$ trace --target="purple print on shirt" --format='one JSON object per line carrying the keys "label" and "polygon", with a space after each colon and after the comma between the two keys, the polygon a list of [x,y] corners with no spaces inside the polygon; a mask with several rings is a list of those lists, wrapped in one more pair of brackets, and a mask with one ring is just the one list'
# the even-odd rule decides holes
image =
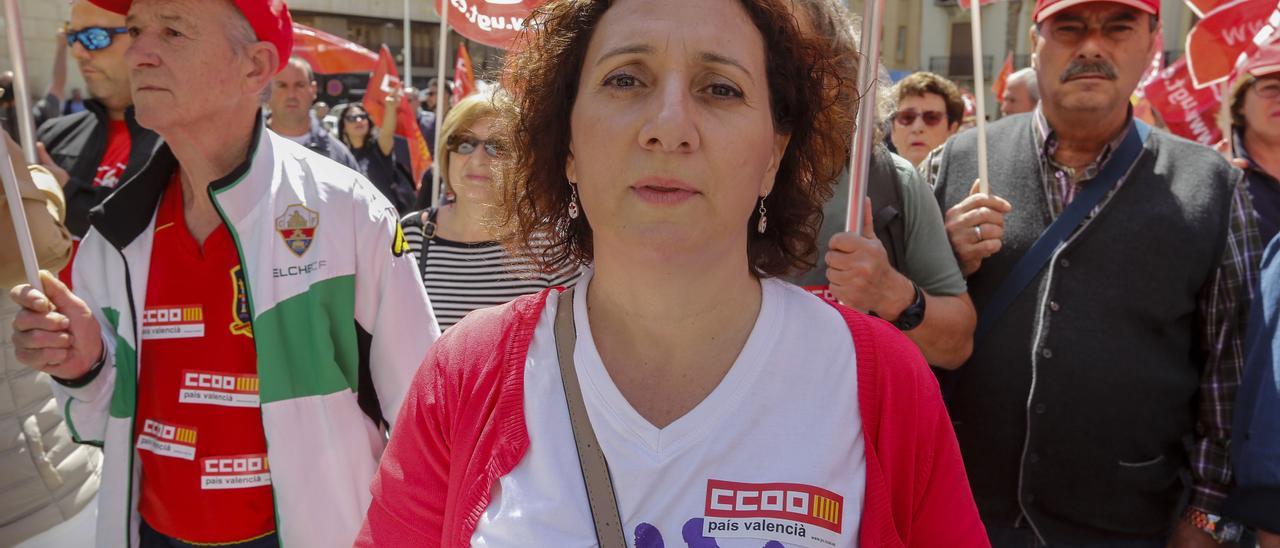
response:
{"label": "purple print on shirt", "polygon": [[[682,536],[687,548],[720,548],[715,539],[711,537],[707,537],[702,534],[703,524],[703,518],[691,518],[683,525]],[[648,523],[642,523],[635,527],[634,536],[634,548],[665,548],[664,538],[658,528]],[[776,541],[769,541],[761,548],[784,548],[783,543]]]}

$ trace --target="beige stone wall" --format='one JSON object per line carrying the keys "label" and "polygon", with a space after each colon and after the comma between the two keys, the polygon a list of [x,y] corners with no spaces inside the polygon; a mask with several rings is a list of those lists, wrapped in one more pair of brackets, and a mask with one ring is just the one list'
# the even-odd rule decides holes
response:
{"label": "beige stone wall", "polygon": [[[920,23],[922,2],[931,0],[886,0],[884,4],[884,27],[882,39],[882,62],[890,70],[916,70],[920,53]],[[844,0],[850,12],[860,17],[865,9],[865,0]]]}
{"label": "beige stone wall", "polygon": [[[30,93],[36,98],[43,97],[51,80],[52,65],[56,52],[55,33],[69,17],[70,5],[69,0],[19,0],[19,9],[21,17],[21,27],[30,88]],[[12,69],[11,57],[8,45],[8,34],[12,27],[9,21],[3,19],[3,12],[0,10],[0,71]],[[84,84],[73,59],[68,59],[66,92],[78,87],[84,92]]]}

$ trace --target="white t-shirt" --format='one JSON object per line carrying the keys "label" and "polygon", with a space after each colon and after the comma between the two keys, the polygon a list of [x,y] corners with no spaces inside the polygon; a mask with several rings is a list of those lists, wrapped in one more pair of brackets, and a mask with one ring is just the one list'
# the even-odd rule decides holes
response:
{"label": "white t-shirt", "polygon": [[[590,272],[579,280],[573,304],[577,337],[574,358],[588,414],[609,465],[629,547],[691,547],[752,548],[856,546],[865,486],[865,451],[858,405],[854,349],[849,329],[836,310],[798,287],[776,280],[764,280],[760,315],[740,355],[719,385],[689,413],[660,430],[639,415],[612,382],[594,343],[585,306]],[[554,338],[557,295],[550,295],[534,334],[525,369],[524,406],[531,447],[511,473],[501,478],[472,538],[472,545],[501,547],[532,546],[582,547],[595,545],[595,535],[564,396]]]}
{"label": "white t-shirt", "polygon": [[293,136],[281,135],[283,137],[304,146],[310,141],[310,131],[297,136]]}

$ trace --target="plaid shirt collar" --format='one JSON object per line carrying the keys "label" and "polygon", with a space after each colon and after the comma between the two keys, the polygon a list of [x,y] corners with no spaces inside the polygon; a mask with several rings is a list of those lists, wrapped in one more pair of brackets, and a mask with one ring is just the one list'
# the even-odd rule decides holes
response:
{"label": "plaid shirt collar", "polygon": [[1247,162],[1250,169],[1254,171],[1263,171],[1261,167],[1254,160],[1249,154],[1244,144],[1244,128],[1232,125],[1232,138],[1231,144],[1233,157],[1243,159]]}
{"label": "plaid shirt collar", "polygon": [[1081,170],[1077,170],[1059,163],[1053,158],[1059,144],[1056,132],[1049,124],[1039,104],[1034,111],[1034,131],[1042,164],[1049,167],[1049,172],[1062,172],[1075,184],[1096,177],[1101,168],[1123,141],[1134,122],[1133,109],[1130,104],[1126,114],[1126,123],[1123,131],[1119,132],[1113,140],[1106,144],[1100,154],[1092,163]]}

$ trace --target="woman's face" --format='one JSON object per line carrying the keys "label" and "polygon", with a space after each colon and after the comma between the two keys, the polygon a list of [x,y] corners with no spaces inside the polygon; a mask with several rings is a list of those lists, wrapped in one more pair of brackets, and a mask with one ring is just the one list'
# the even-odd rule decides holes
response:
{"label": "woman's face", "polygon": [[914,165],[920,164],[931,151],[945,143],[949,137],[960,129],[960,123],[949,124],[946,115],[946,101],[941,95],[926,92],[923,96],[909,95],[900,99],[897,114],[894,120],[891,138],[898,153]]}
{"label": "woman's face", "polygon": [[1280,141],[1280,75],[1259,78],[1244,96],[1242,110],[1249,132],[1265,138],[1269,141],[1275,142]]}
{"label": "woman's face", "polygon": [[348,107],[344,113],[345,130],[349,140],[356,138],[364,138],[369,134],[370,126],[370,121],[367,113],[362,107]]}
{"label": "woman's face", "polygon": [[728,253],[745,257],[748,221],[760,198],[769,193],[789,137],[775,132],[769,100],[764,39],[737,0],[619,0],[602,16],[588,46],[571,117],[570,156],[566,167],[569,180],[577,183],[582,207],[592,224],[594,253],[599,258],[611,248],[670,258],[681,254]]}
{"label": "woman's face", "polygon": [[469,202],[479,204],[496,204],[498,196],[493,181],[493,158],[484,143],[493,136],[494,117],[486,117],[477,121],[467,128],[463,128],[454,134],[455,140],[460,140],[470,145],[471,151],[468,155],[451,149],[450,153],[447,181],[459,202]]}

